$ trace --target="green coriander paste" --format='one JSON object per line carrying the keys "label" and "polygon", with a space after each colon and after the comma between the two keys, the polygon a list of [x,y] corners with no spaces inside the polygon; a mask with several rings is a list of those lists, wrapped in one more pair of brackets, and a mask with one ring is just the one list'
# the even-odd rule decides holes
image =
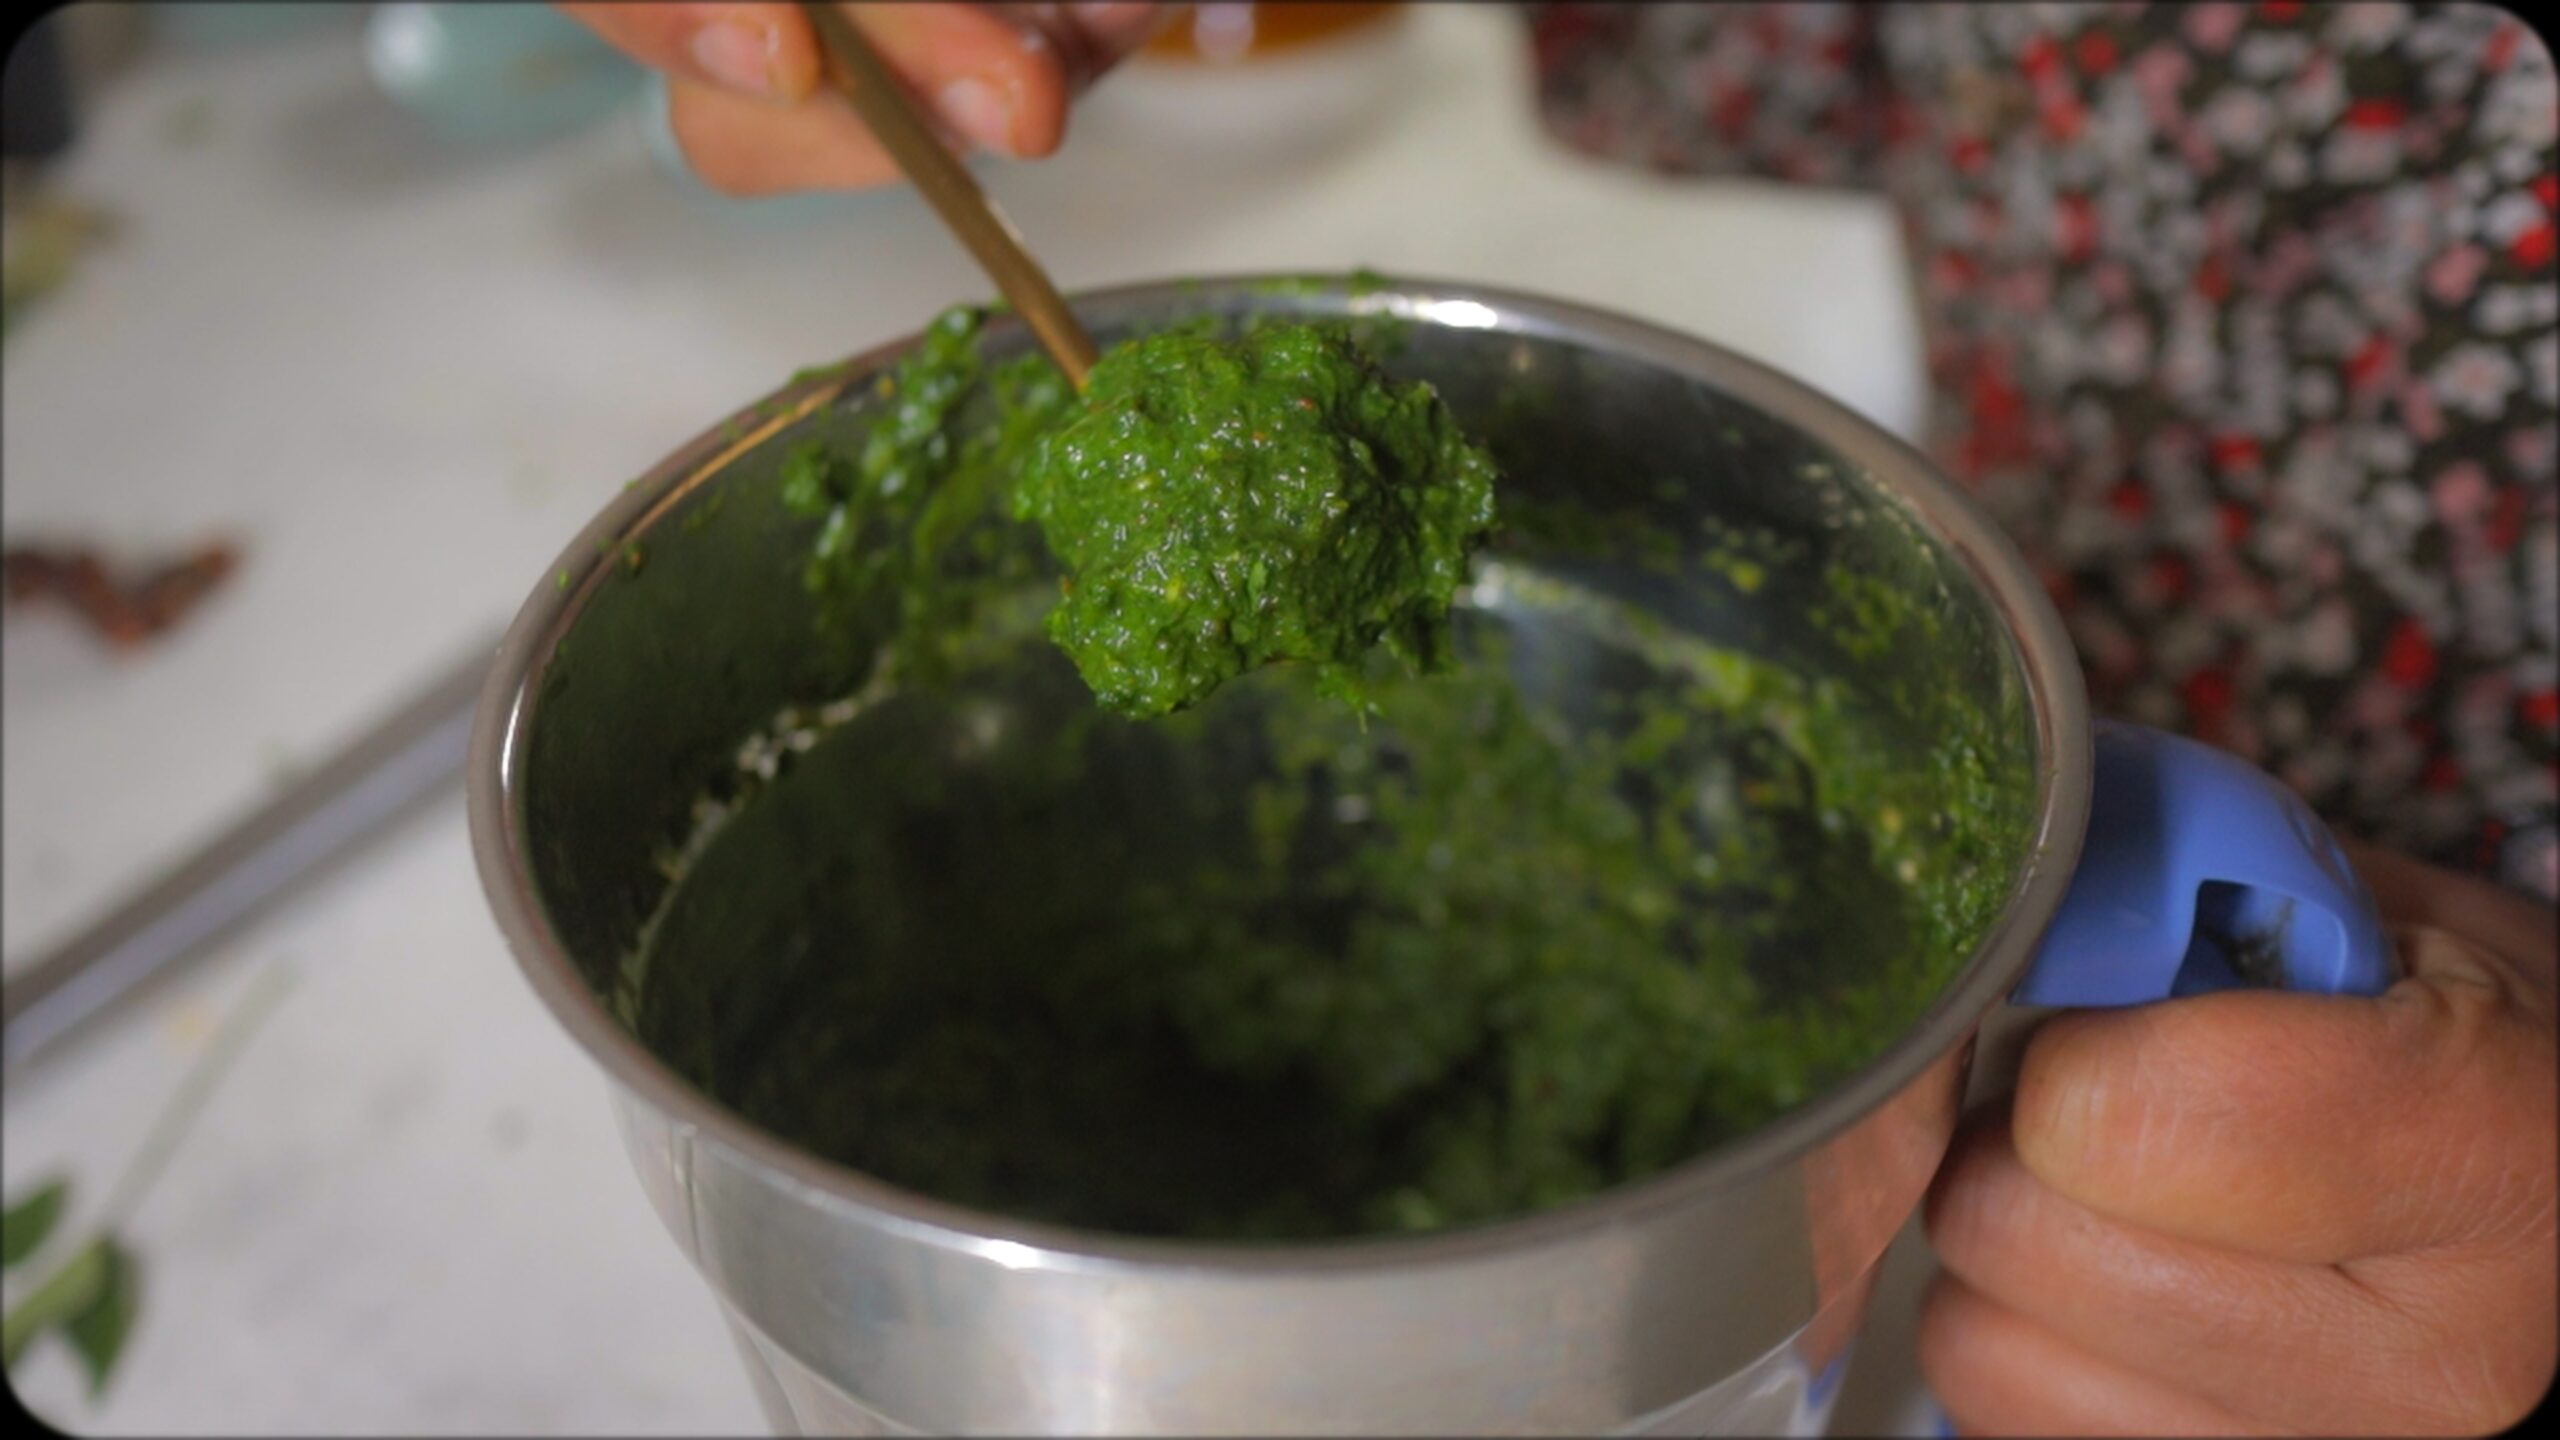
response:
{"label": "green coriander paste", "polygon": [[1272,325],[1235,340],[1189,328],[1116,346],[1094,369],[1082,409],[1048,434],[1032,454],[1013,496],[1015,513],[1038,524],[1067,575],[1047,628],[1107,709],[1138,717],[1195,705],[1225,681],[1274,661],[1311,662],[1337,691],[1375,645],[1426,671],[1443,662],[1451,597],[1494,518],[1493,468],[1425,383],[1392,383],[1343,336],[1306,325]]}

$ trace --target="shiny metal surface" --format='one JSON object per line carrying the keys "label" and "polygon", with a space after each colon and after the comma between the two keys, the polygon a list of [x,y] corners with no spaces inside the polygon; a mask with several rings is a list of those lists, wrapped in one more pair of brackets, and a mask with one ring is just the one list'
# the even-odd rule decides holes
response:
{"label": "shiny metal surface", "polygon": [[[1481,287],[1402,281],[1356,287],[1264,277],[1137,287],[1082,297],[1078,308],[1101,339],[1198,310],[1397,316],[1407,367],[1432,376],[1468,423],[1493,414],[1507,377],[1534,376],[1559,402],[1525,424],[1561,465],[1681,449],[1716,417],[1782,437],[1828,480],[1756,471],[1693,477],[1687,502],[1703,512],[1746,503],[1814,529],[1854,491],[1938,556],[1980,634],[1989,674],[2023,694],[2023,752],[2035,771],[2035,842],[2001,920],[1926,1015],[1862,1070],[1759,1130],[1659,1175],[1525,1219],[1432,1235],[1291,1247],[1142,1240],[1039,1225],[932,1200],[794,1149],[706,1099],[634,1040],[608,1004],[617,958],[648,906],[641,861],[681,814],[688,767],[715,761],[780,699],[819,683],[772,643],[773,607],[802,604],[753,565],[797,582],[770,506],[708,504],[769,483],[773,453],[806,426],[853,412],[895,345],[741,413],[650,473],[566,549],[509,632],[481,703],[468,774],[475,853],[498,920],[537,993],[612,1078],[628,1144],[652,1204],[723,1301],[775,1427],[800,1432],[1766,1433],[1819,1427],[1821,1382],[1854,1337],[1879,1255],[1919,1198],[1949,1139],[1975,1025],[2014,984],[2064,889],[2086,823],[2090,745],[2082,682],[2055,616],[2014,552],[1913,451],[1822,396],[1736,355],[1632,320]],[[647,553],[647,583],[611,586],[633,545]],[[575,674],[557,667],[564,640],[579,651]]]}

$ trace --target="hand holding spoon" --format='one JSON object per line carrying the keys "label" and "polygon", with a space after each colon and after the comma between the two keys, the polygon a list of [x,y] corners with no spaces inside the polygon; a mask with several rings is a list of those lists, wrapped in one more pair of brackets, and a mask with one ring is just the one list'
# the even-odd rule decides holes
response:
{"label": "hand holding spoon", "polygon": [[1012,227],[962,163],[947,149],[871,44],[835,5],[809,0],[803,6],[828,56],[825,73],[914,185],[979,262],[1072,384],[1081,392],[1097,356],[1096,345]]}

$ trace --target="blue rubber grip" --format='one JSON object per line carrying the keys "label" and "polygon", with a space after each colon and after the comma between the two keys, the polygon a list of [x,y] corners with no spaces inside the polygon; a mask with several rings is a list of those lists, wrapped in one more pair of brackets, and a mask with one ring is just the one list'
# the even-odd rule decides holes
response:
{"label": "blue rubber grip", "polygon": [[2103,722],[2096,727],[2094,785],[2086,842],[2069,890],[2014,1001],[2041,1006],[2107,1007],[2249,985],[2334,994],[2376,995],[2391,983],[2396,968],[2375,906],[2331,834],[2292,791],[2247,762],[2207,746],[2144,727]]}
{"label": "blue rubber grip", "polygon": [[[2251,985],[2330,994],[2378,995],[2397,973],[2376,906],[2329,831],[2289,788],[2235,756],[2146,727],[2101,721],[2095,728],[2093,793],[2086,840],[2068,892],[2012,1002],[2041,1006],[2113,1007]],[[1957,1432],[1934,1398],[1927,1405],[1933,1433],[1946,1440]]]}

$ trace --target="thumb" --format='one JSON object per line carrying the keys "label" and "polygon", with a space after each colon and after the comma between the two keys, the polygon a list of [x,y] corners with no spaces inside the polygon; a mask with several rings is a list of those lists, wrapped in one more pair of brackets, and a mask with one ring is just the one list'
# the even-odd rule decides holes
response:
{"label": "thumb", "polygon": [[746,96],[777,101],[796,101],[810,94],[819,79],[819,59],[814,36],[796,6],[788,3],[575,3],[565,0],[557,7],[639,62],[660,71]]}
{"label": "thumb", "polygon": [[[2406,977],[2377,999],[2238,991],[2113,1012],[2079,1012],[2054,1019],[2030,1042],[2020,1074],[2013,1125],[2020,1159],[2043,1183],[2094,1211],[2157,1232],[2316,1265],[2440,1246],[2501,1242],[2547,1219],[2555,1160],[2553,1027],[2546,954],[2510,956],[2441,928],[2405,926],[2395,933]],[[2547,915],[2533,933],[2501,927],[2501,935],[2538,933],[2542,951],[2553,946]]]}

